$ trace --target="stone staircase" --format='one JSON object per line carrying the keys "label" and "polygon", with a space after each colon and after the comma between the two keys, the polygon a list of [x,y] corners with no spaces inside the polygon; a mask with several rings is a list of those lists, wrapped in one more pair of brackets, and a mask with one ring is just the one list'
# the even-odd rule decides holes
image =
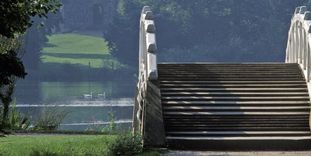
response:
{"label": "stone staircase", "polygon": [[190,148],[231,150],[244,148],[249,150],[254,148],[263,150],[268,149],[283,149],[291,147],[295,149],[305,149],[311,147],[311,137],[309,122],[310,102],[306,81],[299,65],[295,63],[262,63],[232,64],[175,64],[163,63],[158,65],[158,84],[160,88],[165,132],[167,145],[171,148],[186,149]]}
{"label": "stone staircase", "polygon": [[305,5],[296,8],[292,17],[288,36],[285,59],[284,63],[182,63],[178,62],[168,63],[158,63],[157,56],[156,28],[153,14],[149,6],[144,6],[141,13],[139,39],[139,68],[133,115],[133,131],[143,136],[143,146],[148,147],[166,147],[180,149],[223,150],[311,150],[310,117],[311,66],[311,41],[310,37],[311,27],[311,13]]}

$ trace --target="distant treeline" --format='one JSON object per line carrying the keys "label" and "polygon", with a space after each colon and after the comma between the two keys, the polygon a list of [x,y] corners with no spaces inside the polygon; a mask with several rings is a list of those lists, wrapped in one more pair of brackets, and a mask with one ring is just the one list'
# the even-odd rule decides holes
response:
{"label": "distant treeline", "polygon": [[[118,0],[116,8],[117,13],[110,22],[108,27],[102,28],[103,36],[109,43],[113,51],[112,54],[122,63],[127,65],[131,70],[127,70],[122,69],[113,71],[103,70],[98,69],[92,77],[99,74],[100,78],[110,79],[114,80],[116,77],[120,77],[120,72],[124,73],[131,80],[135,80],[135,76],[138,66],[138,43],[139,21],[140,11],[144,5],[150,5],[154,13],[157,31],[159,61],[199,61],[222,62],[284,61],[285,51],[290,20],[295,8],[301,5],[306,5],[310,6],[311,0],[222,0],[125,0]],[[31,29],[29,34],[31,39],[39,39],[39,43],[32,40],[27,40],[28,45],[25,50],[34,54],[25,59],[29,64],[35,64],[30,67],[35,67],[40,57],[40,49],[46,41],[45,35],[50,33],[58,29],[58,25],[62,22],[61,13],[47,20],[47,27],[43,30]],[[58,72],[58,76],[66,77],[65,69],[74,70],[69,66]],[[78,73],[74,76],[80,76],[81,69],[75,69]],[[43,79],[52,79],[51,77],[47,77],[43,75]],[[69,80],[73,77],[68,77]]]}
{"label": "distant treeline", "polygon": [[172,0],[140,0],[128,1],[124,0],[119,6],[120,14],[116,19],[107,39],[115,43],[117,49],[114,54],[124,61],[133,65],[137,63],[138,24],[140,10],[143,5],[150,5],[154,13],[157,31],[157,38],[160,58],[159,61],[192,61],[233,62],[272,61],[284,61],[285,51],[290,20],[295,8],[301,5],[309,4],[308,0],[262,0],[258,1],[250,0]]}

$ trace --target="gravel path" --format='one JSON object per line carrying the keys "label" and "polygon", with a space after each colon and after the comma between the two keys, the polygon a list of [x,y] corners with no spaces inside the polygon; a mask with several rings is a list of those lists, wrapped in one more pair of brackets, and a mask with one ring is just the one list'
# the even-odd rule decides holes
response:
{"label": "gravel path", "polygon": [[207,151],[203,152],[191,151],[170,151],[162,156],[311,156],[311,151],[294,151],[284,152],[280,151],[274,152],[275,151],[263,152],[252,151],[248,152],[219,152]]}

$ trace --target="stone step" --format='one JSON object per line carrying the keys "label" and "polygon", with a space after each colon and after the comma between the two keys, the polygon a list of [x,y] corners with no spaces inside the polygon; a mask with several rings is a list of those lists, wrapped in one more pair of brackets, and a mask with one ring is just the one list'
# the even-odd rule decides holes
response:
{"label": "stone step", "polygon": [[240,101],[236,100],[232,101],[195,101],[187,100],[177,101],[171,100],[169,101],[162,101],[162,104],[174,104],[191,105],[202,105],[213,104],[217,104],[236,105],[234,104],[241,105],[286,105],[305,104],[309,105],[309,100],[301,101],[263,101],[265,100],[261,101]]}
{"label": "stone step", "polygon": [[254,122],[258,122],[270,120],[271,121],[279,121],[277,120],[283,121],[287,121],[302,120],[306,121],[309,120],[309,114],[300,114],[285,115],[281,114],[267,115],[266,114],[262,115],[256,115],[252,114],[246,115],[248,114],[236,115],[216,115],[218,114],[212,115],[192,115],[194,116],[175,114],[177,115],[171,114],[167,115],[163,115],[165,119],[177,121],[177,120],[184,121],[199,121],[212,121],[210,122],[216,121],[223,122],[221,121],[227,122],[225,121],[241,122],[245,121]]}
{"label": "stone step", "polygon": [[204,112],[188,111],[170,112],[164,111],[164,115],[182,115],[187,116],[204,115],[216,115],[221,116],[230,115],[228,116],[235,115],[309,115],[309,112],[307,111],[298,111],[282,112],[270,111],[272,112],[264,111],[259,111],[255,112],[247,111],[226,111],[208,112]]}
{"label": "stone step", "polygon": [[230,123],[210,123],[212,124],[206,123],[202,123],[184,124],[180,124],[168,123],[167,122],[166,127],[171,128],[177,128],[177,127],[181,129],[186,128],[190,129],[188,128],[195,129],[192,127],[199,128],[216,128],[231,127],[235,128],[236,127],[242,127],[246,128],[253,127],[260,129],[259,127],[280,127],[304,127],[308,128],[309,127],[308,124],[304,123],[286,123],[288,124],[280,123]]}
{"label": "stone step", "polygon": [[274,120],[268,119],[268,118],[263,120],[263,119],[258,121],[254,120],[246,120],[246,121],[242,119],[238,120],[212,120],[212,121],[207,119],[205,120],[194,120],[196,119],[190,120],[182,120],[182,118],[179,119],[179,120],[168,118],[170,117],[166,117],[166,125],[175,124],[173,125],[184,124],[188,125],[195,124],[234,124],[232,123],[237,124],[275,124],[273,123],[280,124],[278,123],[287,124],[285,123],[294,124],[305,124],[307,120],[308,119],[302,119],[290,120],[286,119],[279,121],[281,120]]}
{"label": "stone step", "polygon": [[223,87],[221,88],[230,87],[270,87],[268,88],[273,87],[306,87],[306,84],[161,84],[161,87],[193,87],[198,87],[202,88],[207,87]]}
{"label": "stone step", "polygon": [[176,92],[162,92],[161,95],[164,96],[267,96],[265,97],[274,96],[309,96],[308,92],[281,92],[283,91],[275,92],[237,92],[210,92],[206,91],[196,92],[192,92],[178,91]]}
{"label": "stone step", "polygon": [[295,126],[284,124],[280,125],[282,126],[274,125],[266,126],[262,126],[260,127],[255,125],[251,126],[241,126],[243,125],[237,126],[219,126],[215,125],[209,126],[188,126],[190,125],[184,126],[166,126],[165,128],[167,132],[176,131],[310,131],[310,130],[309,126],[305,125]]}
{"label": "stone step", "polygon": [[303,80],[297,81],[229,81],[195,81],[178,81],[174,80],[170,81],[165,80],[161,80],[159,81],[161,85],[168,84],[305,84],[307,83]]}
{"label": "stone step", "polygon": [[171,132],[167,132],[168,135],[199,135],[203,136],[210,135],[285,135],[283,136],[292,135],[300,135],[311,136],[311,135],[310,131],[173,131]]}
{"label": "stone step", "polygon": [[261,111],[262,110],[273,111],[280,110],[285,111],[304,110],[308,111],[310,108],[310,106],[280,106],[276,107],[274,106],[258,107],[250,106],[246,107],[246,106],[241,107],[237,106],[233,107],[223,106],[165,106],[162,108],[166,111],[183,111],[187,110],[194,111],[205,111],[224,110],[234,111],[238,110],[240,111],[247,110],[257,110]]}
{"label": "stone step", "polygon": [[267,87],[263,88],[243,88],[235,87],[217,88],[200,88],[196,87],[190,88],[174,87],[176,88],[161,88],[161,91],[165,91],[163,92],[170,91],[303,91],[307,92],[308,91],[306,87],[300,87],[290,88],[286,88],[286,89],[278,87],[270,88]]}
{"label": "stone step", "polygon": [[257,97],[259,96],[251,97],[252,96],[241,97],[231,96],[233,97],[227,96],[222,96],[224,97],[218,96],[204,96],[200,97],[196,96],[178,96],[171,97],[173,96],[165,97],[167,96],[162,96],[161,100],[272,100],[270,101],[280,100],[284,101],[291,100],[295,100],[300,101],[298,100],[303,100],[305,101],[309,99],[309,96],[293,96],[279,97],[275,96],[267,97]]}
{"label": "stone step", "polygon": [[267,78],[280,78],[284,79],[289,78],[287,79],[303,78],[303,76],[301,75],[290,75],[286,74],[282,75],[266,74],[268,75],[262,74],[255,75],[249,74],[213,74],[174,74],[172,75],[161,75],[161,79],[172,78],[177,78],[175,79],[184,78],[204,78],[208,79],[217,78],[221,79],[222,78],[248,78],[252,79]]}
{"label": "stone step", "polygon": [[199,150],[230,151],[272,151],[270,150],[279,151],[289,151],[306,150],[310,150],[311,146],[311,136],[251,136],[253,137],[248,136],[244,136],[226,137],[222,136],[218,137],[217,136],[205,137],[195,137],[171,136],[166,137],[168,148],[172,149],[181,150]]}

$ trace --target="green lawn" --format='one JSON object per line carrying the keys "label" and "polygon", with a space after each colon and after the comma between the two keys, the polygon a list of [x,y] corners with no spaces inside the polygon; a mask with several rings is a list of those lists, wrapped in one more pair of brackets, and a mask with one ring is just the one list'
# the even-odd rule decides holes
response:
{"label": "green lawn", "polygon": [[30,155],[34,151],[45,151],[50,153],[54,152],[58,154],[71,155],[83,155],[90,154],[101,155],[107,151],[107,143],[112,141],[117,137],[108,135],[76,135],[54,135],[56,136],[50,135],[37,135],[35,136],[11,136],[0,138],[0,155],[7,156],[26,156]]}
{"label": "green lawn", "polygon": [[119,62],[111,55],[111,51],[108,45],[108,43],[104,38],[86,35],[67,33],[65,34],[55,34],[48,37],[48,42],[44,48],[42,49],[42,53],[41,60],[43,64],[72,64],[82,66],[89,66],[89,62],[92,68],[103,68],[112,69],[110,68],[118,69],[124,66]]}
{"label": "green lawn", "polygon": [[65,34],[56,34],[48,37],[49,42],[48,43],[49,47],[45,47],[43,50],[44,53],[63,53],[82,54],[98,54],[102,55],[109,54],[110,52],[107,41],[103,38],[92,36],[76,34],[72,34],[69,33]]}
{"label": "green lawn", "polygon": [[[42,152],[43,151],[49,153],[54,156],[54,155],[78,156],[92,155],[93,156],[102,156],[106,155],[107,151],[107,144],[115,140],[116,136],[112,135],[25,135],[23,136],[8,136],[0,139],[0,156],[28,156],[34,153],[32,151],[38,151]],[[151,151],[141,154],[144,156],[159,156],[159,152]]]}

